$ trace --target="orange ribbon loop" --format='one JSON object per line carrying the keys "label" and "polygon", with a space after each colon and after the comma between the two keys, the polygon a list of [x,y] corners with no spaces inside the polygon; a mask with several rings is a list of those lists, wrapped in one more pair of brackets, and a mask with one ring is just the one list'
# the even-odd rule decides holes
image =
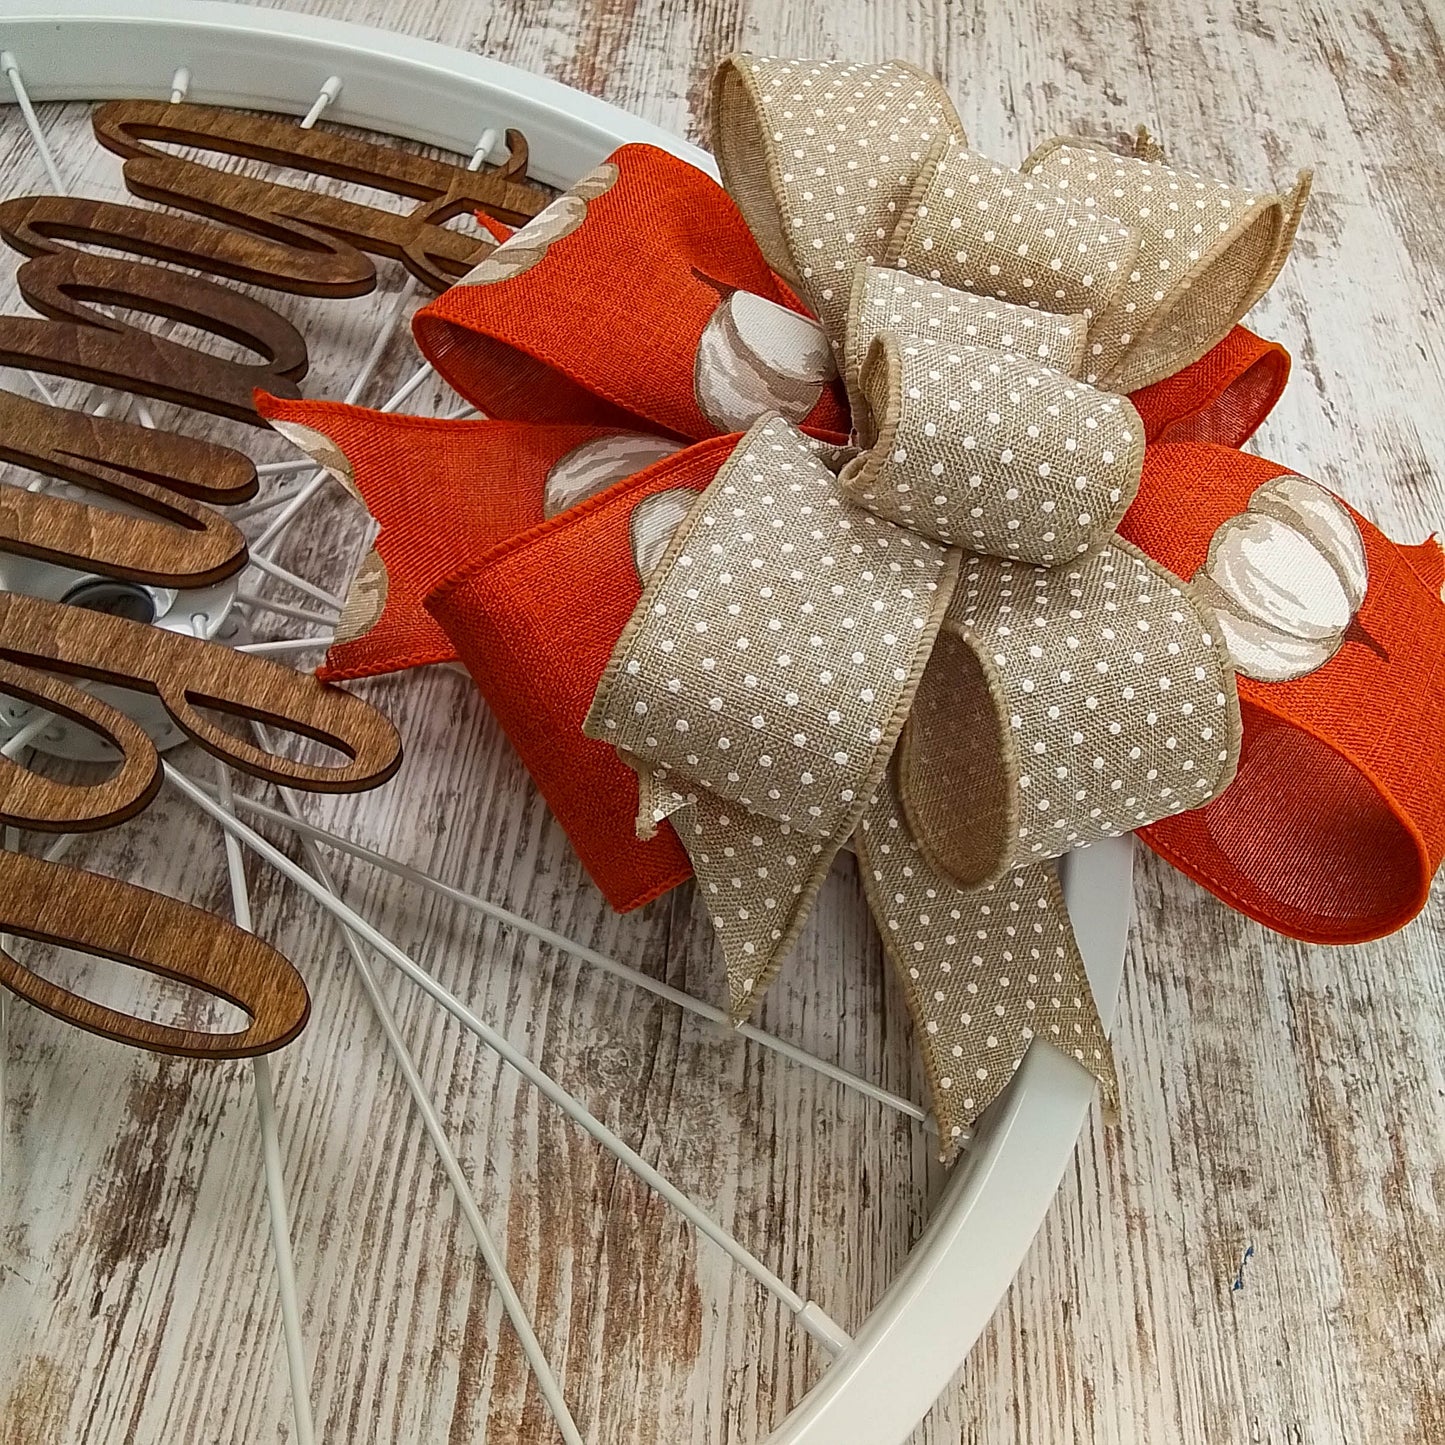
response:
{"label": "orange ribbon loop", "polygon": [[[600,887],[617,907],[633,907],[688,876],[688,859],[667,821],[647,843],[634,837],[634,775],[607,744],[583,737],[581,727],[614,646],[642,594],[642,581],[688,494],[704,491],[755,416],[774,409],[812,434],[841,441],[850,426],[846,392],[794,287],[806,280],[783,240],[761,250],[733,200],[702,174],[658,150],[626,146],[577,201],[492,254],[493,270],[439,296],[416,319],[421,347],[464,398],[496,420],[445,423],[286,400],[266,404],[305,447],[336,457],[381,524],[366,602],[352,611],[358,631],[330,651],[328,675],[356,676],[460,657],[469,667]],[[1118,527],[1123,538],[1209,596],[1238,669],[1243,741],[1236,781],[1211,804],[1150,825],[1143,838],[1233,906],[1292,935],[1336,942],[1372,937],[1401,925],[1419,909],[1444,852],[1445,562],[1434,543],[1401,548],[1353,512],[1291,481],[1288,468],[1237,451],[1275,404],[1288,374],[1288,354],[1236,325],[1203,356],[1130,394],[1149,442],[1139,491]],[[898,273],[881,252],[873,265],[840,285],[847,305],[855,283],[867,303],[838,368],[857,375],[879,330],[938,340],[929,316],[960,328],[943,339],[1022,354],[1078,375],[1084,359],[1066,318],[952,290],[958,277]],[[1297,197],[1256,210],[1246,295],[1269,273],[1297,215]],[[940,234],[937,215],[916,222],[911,245]]]}

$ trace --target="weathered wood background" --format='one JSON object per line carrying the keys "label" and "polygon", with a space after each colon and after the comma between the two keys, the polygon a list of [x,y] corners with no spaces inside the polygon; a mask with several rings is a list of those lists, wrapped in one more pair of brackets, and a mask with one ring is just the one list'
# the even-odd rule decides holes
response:
{"label": "weathered wood background", "polygon": [[[1270,936],[1145,857],[1118,1032],[1125,1126],[1088,1134],[1017,1282],[919,1441],[1435,1445],[1445,1437],[1445,911],[1437,904],[1400,936],[1357,950],[1308,949]],[[1333,486],[1398,538],[1416,541],[1445,517],[1444,18],[1435,0],[1122,0],[1119,4],[837,0],[827,6],[723,0],[315,0],[297,8],[416,33],[552,75],[702,140],[711,60],[723,50],[908,58],[944,76],[979,147],[1010,159],[1057,131],[1113,136],[1146,121],[1181,162],[1236,179],[1286,179],[1300,163],[1320,171],[1295,257],[1254,322],[1294,351],[1296,378],[1258,447]],[[274,1441],[292,1438],[247,1070],[156,1060],[90,1039],[19,1006],[12,1010],[0,1206],[0,1445]],[[918,1232],[937,1181],[922,1134],[891,1115],[360,866],[337,868],[351,897],[749,1243],[848,1324],[862,1319]],[[278,1063],[281,1128],[322,1438],[345,1442],[548,1441],[556,1438],[331,928],[291,890],[253,869],[258,928],[303,964],[317,1001],[314,1027]],[[597,1443],[760,1439],[813,1379],[821,1361],[752,1286],[417,992],[386,983],[584,1428]],[[609,916],[465,678],[442,672],[371,686],[404,727],[410,757],[400,784],[319,810],[339,828],[713,997],[720,972],[688,891],[623,922]],[[854,876],[840,867],[763,1020],[821,1053],[920,1098],[902,999],[884,973]],[[76,856],[225,910],[224,868],[204,824],[170,798]],[[400,283],[391,267],[373,299],[296,309],[316,347],[313,394],[340,394],[344,365]],[[119,169],[87,139],[83,106],[45,111],[75,191],[114,195]],[[287,553],[297,570],[334,580],[360,540],[355,515],[339,507]],[[49,190],[12,109],[4,114],[0,195]],[[413,364],[399,341],[370,395],[379,400]]]}

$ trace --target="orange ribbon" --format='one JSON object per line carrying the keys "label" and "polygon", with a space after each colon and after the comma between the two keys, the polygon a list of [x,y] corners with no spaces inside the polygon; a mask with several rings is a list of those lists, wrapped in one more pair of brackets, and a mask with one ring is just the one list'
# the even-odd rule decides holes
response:
{"label": "orange ribbon", "polygon": [[[599,886],[617,909],[636,907],[688,877],[687,857],[665,823],[647,843],[634,837],[635,779],[609,746],[584,738],[580,728],[614,645],[640,597],[634,517],[645,498],[704,489],[735,445],[736,408],[779,382],[737,339],[748,308],[765,304],[805,318],[804,308],[767,265],[730,198],[703,174],[659,150],[625,146],[585,181],[580,199],[530,229],[509,263],[442,293],[414,321],[419,346],[445,379],[492,420],[445,422],[265,397],[262,410],[356,486],[379,522],[384,601],[370,629],[331,648],[322,675],[353,678],[456,657],[465,663]],[[1240,677],[1246,736],[1238,779],[1215,803],[1145,830],[1146,842],[1231,905],[1290,935],[1333,942],[1368,938],[1400,926],[1420,908],[1445,848],[1445,609],[1438,596],[1445,566],[1434,542],[1401,548],[1319,490],[1291,492],[1288,468],[1237,451],[1273,407],[1289,373],[1285,351],[1239,327],[1197,363],[1132,395],[1151,441],[1142,489],[1119,531],[1175,574],[1234,589],[1216,594],[1264,672],[1314,667],[1290,678]],[[785,393],[805,431],[841,441],[849,418],[840,383],[789,375]],[[734,392],[705,408],[693,380],[700,347],[737,348]],[[1324,533],[1346,515],[1357,531],[1367,586],[1350,575],[1353,541],[1333,549]],[[1310,584],[1353,613],[1344,624],[1307,606]]]}

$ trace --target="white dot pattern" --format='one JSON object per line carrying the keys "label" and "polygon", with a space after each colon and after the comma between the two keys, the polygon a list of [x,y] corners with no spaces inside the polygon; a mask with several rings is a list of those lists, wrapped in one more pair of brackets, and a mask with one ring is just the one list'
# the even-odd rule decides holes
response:
{"label": "white dot pattern", "polygon": [[[840,336],[856,262],[880,260],[930,148],[939,139],[963,134],[951,102],[937,80],[897,60],[877,66],[740,56],[725,64],[723,95],[717,111],[714,140],[724,180],[758,239],[780,237],[788,253],[783,268],[831,336]],[[741,85],[752,113],[749,124],[740,124],[731,90]],[[760,180],[769,172],[756,146],[772,150],[776,191]],[[765,241],[763,250],[776,268],[780,260]]]}
{"label": "white dot pattern", "polygon": [[803,435],[777,416],[764,419],[750,431],[700,499],[652,577],[594,701],[585,730],[691,786],[812,835],[847,839],[898,736],[901,701],[917,680],[957,576],[958,554],[849,502]]}
{"label": "white dot pattern", "polygon": [[[1269,198],[1072,142],[1051,142],[1015,172],[968,151],[952,106],[936,82],[904,65],[866,66],[739,57],[722,68],[714,144],[725,180],[770,262],[814,309],[843,365],[864,454],[845,461],[836,479],[778,418],[755,427],[673,542],[600,687],[586,730],[614,742],[642,776],[643,825],[672,814],[726,956],[733,1014],[747,1016],[794,936],[834,855],[854,827],[871,904],[917,1023],[947,1152],[1006,1083],[1035,1036],[1054,1044],[1113,1088],[1112,1064],[1049,860],[1073,847],[1203,805],[1229,781],[1239,732],[1238,703],[1223,647],[1186,586],[1111,534],[1139,484],[1144,428],[1122,393],[1197,360],[1268,286],[1288,250],[1305,192]],[[925,668],[905,747],[885,766],[940,619],[951,634],[947,655]],[[959,716],[996,721],[1000,745],[950,723]],[[909,830],[893,787],[909,789]]]}
{"label": "white dot pattern", "polygon": [[1054,141],[1038,149],[1022,168],[1094,216],[1123,223],[1139,236],[1138,252],[1115,298],[1090,327],[1091,362],[1099,380],[1119,391],[1130,391],[1172,374],[1201,357],[1231,329],[1272,284],[1288,254],[1309,189],[1306,175],[1290,195],[1260,194],[1220,181],[1082,143]]}
{"label": "white dot pattern", "polygon": [[847,337],[847,373],[853,385],[870,344],[879,333],[889,330],[937,342],[990,347],[1024,359],[1030,359],[1071,375],[1079,374],[1085,359],[1086,317],[1041,311],[956,289],[929,278],[887,268],[863,265],[859,269],[856,294]]}
{"label": "white dot pattern", "polygon": [[820,839],[698,791],[691,806],[673,820],[692,861],[698,893],[707,909],[725,960],[731,1017],[744,1021],[751,1015],[805,919],[817,891],[844,842],[844,838]]}
{"label": "white dot pattern", "polygon": [[971,292],[1049,311],[1095,316],[1108,308],[1131,270],[1141,241],[1135,231],[1109,214],[1088,207],[1049,180],[1036,181],[956,143],[948,147],[923,183],[922,195],[912,215],[904,219],[889,250],[889,258],[904,269]]}
{"label": "white dot pattern", "polygon": [[[1077,846],[1129,832],[1210,801],[1233,777],[1239,708],[1227,657],[1210,617],[1197,605],[1183,582],[1117,538],[1076,564],[1047,570],[985,557],[967,557],[944,627],[965,640],[981,660],[1016,784],[1011,815],[987,841],[998,850],[991,878],[1011,867],[1055,857]],[[911,815],[935,858],[947,865],[948,839],[960,836],[956,804],[934,816],[915,808]],[[948,766],[946,755],[968,741],[940,734],[937,743],[910,749],[910,767],[925,775]],[[956,875],[966,882],[981,881],[964,868]],[[969,839],[973,859],[982,822]]]}
{"label": "white dot pattern", "polygon": [[1107,1099],[1115,1095],[1112,1053],[1100,1022],[1052,863],[1015,869],[990,888],[964,892],[930,866],[910,833],[890,778],[863,820],[857,836],[860,869],[887,953],[898,972],[920,1040],[946,1160],[952,1156],[966,1130],[1007,1085],[1035,1037],[1044,1039],[1087,1068],[1103,1084]]}
{"label": "white dot pattern", "polygon": [[1144,426],[1132,402],[1042,365],[985,347],[954,345],[888,332],[876,340],[859,380],[859,391],[873,415],[874,446],[842,470],[839,479],[860,504],[929,536],[976,551],[1047,566],[1081,555],[1112,531],[1137,492],[1144,456]]}

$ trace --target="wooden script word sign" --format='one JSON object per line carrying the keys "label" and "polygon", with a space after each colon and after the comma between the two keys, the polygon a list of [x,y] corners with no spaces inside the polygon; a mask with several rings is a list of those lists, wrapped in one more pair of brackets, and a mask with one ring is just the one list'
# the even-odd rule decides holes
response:
{"label": "wooden script word sign", "polygon": [[210,442],[40,403],[0,390],[0,459],[128,503],[143,515],[128,514],[17,486],[0,487],[0,550],[141,584],[180,587],[209,586],[241,571],[247,560],[246,540],[238,528],[201,502],[233,504],[248,500],[258,492],[256,469],[245,455]]}
{"label": "wooden script word sign", "polygon": [[[66,197],[23,197],[0,205],[0,237],[29,258],[17,272],[21,294],[41,317],[0,316],[0,364],[107,386],[263,426],[251,402],[255,389],[295,398],[307,368],[306,343],[293,324],[265,303],[224,286],[215,277],[294,294],[347,297],[370,292],[377,282],[371,254],[397,259],[428,288],[442,290],[495,246],[495,239],[450,229],[443,223],[463,213],[482,211],[509,224],[522,224],[549,203],[549,193],[523,181],[528,149],[518,132],[507,132],[509,152],[503,166],[476,170],[274,118],[169,102],[124,101],[106,104],[95,112],[94,129],[101,144],[127,158],[122,171],[131,193],[191,212],[205,220],[130,205]],[[260,161],[369,187],[418,202],[410,211],[398,211],[216,168],[157,148],[165,144]],[[217,356],[107,314],[112,308],[180,322],[243,347],[257,359]]]}
{"label": "wooden script word sign", "polygon": [[[122,712],[53,675],[63,673],[152,692],[194,741],[233,766],[286,786],[333,792],[374,786],[392,776],[401,761],[399,739],[388,721],[361,699],[268,659],[126,619],[21,595],[0,593],[0,689],[88,727],[115,746],[122,760],[110,778],[91,786],[56,782],[0,757],[0,822],[8,826],[70,831],[100,828],[134,815],[152,799],[160,784],[159,756],[146,733]],[[0,984],[66,1021],[125,1043],[168,1052],[224,1057],[264,1052],[290,1041],[303,1026],[310,1006],[303,982],[285,957],[229,921],[145,888],[7,851],[0,855],[0,931],[59,945],[162,974],[225,998],[251,1015],[247,1029],[227,1034],[175,1029],[104,1007],[39,976],[0,950]],[[202,714],[203,708],[276,727],[329,744],[346,759],[331,765],[305,763],[263,751]]]}
{"label": "wooden script word sign", "polygon": [[[525,183],[527,143],[509,130],[505,163],[479,171],[285,121],[199,106],[127,101],[101,106],[93,120],[100,143],[125,157],[124,178],[132,193],[191,214],[51,195],[0,204],[0,235],[27,258],[17,275],[23,297],[41,316],[0,316],[0,364],[91,382],[259,425],[252,389],[295,396],[309,360],[302,334],[278,311],[224,282],[311,296],[357,296],[375,288],[374,255],[397,259],[425,286],[439,290],[472,267],[496,242],[445,226],[468,210],[520,225],[548,204],[548,193]],[[278,784],[318,791],[354,791],[383,783],[400,765],[400,741],[388,721],[357,697],[261,656],[81,607],[0,592],[0,690],[107,738],[121,759],[110,776],[92,786],[55,781],[0,757],[0,824],[51,831],[96,830],[134,815],[156,795],[162,773],[154,743],[133,719],[66,679],[91,680],[155,695],[181,730],[224,762]],[[0,459],[125,504],[124,511],[15,487],[0,488],[0,550],[126,583],[184,588],[211,585],[237,573],[248,560],[242,533],[211,508],[254,497],[257,477],[249,458],[211,442],[70,411],[0,391]],[[0,932],[59,945],[186,982],[244,1009],[249,1026],[226,1035],[165,1026],[102,1006],[42,978],[0,950],[0,983],[64,1020],[122,1042],[166,1052],[223,1058],[265,1052],[291,1040],[304,1025],[310,1004],[301,977],[281,954],[227,920],[132,884],[4,850],[0,855]],[[372,188],[414,203],[409,210],[388,209],[233,172],[164,150],[164,145],[256,161]],[[342,760],[308,764],[261,749],[217,718],[261,724],[332,747]],[[179,322],[245,348],[256,360],[219,356],[118,319],[108,308]]]}
{"label": "wooden script word sign", "polygon": [[[495,242],[448,229],[445,221],[478,210],[514,227],[537,215],[551,197],[524,181],[529,152],[520,132],[507,131],[508,159],[499,167],[476,171],[321,129],[302,130],[291,120],[197,105],[138,100],[111,102],[98,108],[92,121],[98,142],[126,159],[123,176],[131,193],[284,241],[297,248],[331,253],[338,286],[357,276],[363,262],[356,250],[397,259],[428,288],[440,291],[471,269]],[[147,141],[248,158],[366,186],[420,203],[403,213],[222,170],[162,151]]]}

